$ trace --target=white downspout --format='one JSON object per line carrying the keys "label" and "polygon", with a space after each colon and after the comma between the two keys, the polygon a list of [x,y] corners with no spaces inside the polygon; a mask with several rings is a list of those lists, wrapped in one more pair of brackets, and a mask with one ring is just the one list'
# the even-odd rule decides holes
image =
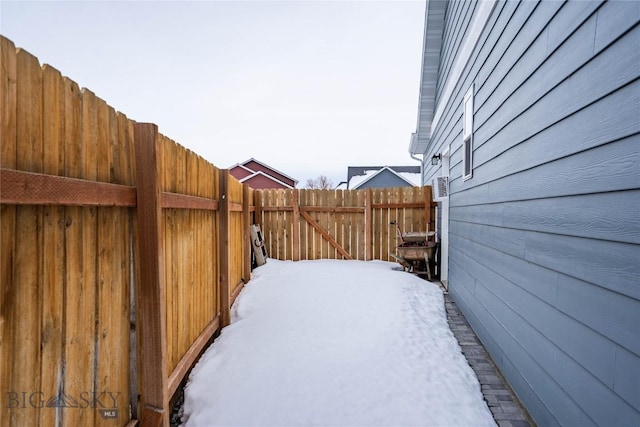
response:
{"label": "white downspout", "polygon": [[423,187],[424,185],[424,174],[423,176],[424,170],[424,152],[422,155],[422,159],[418,157],[414,154],[417,136],[417,129],[416,132],[412,133],[411,136],[408,152],[410,157],[415,160],[420,162],[420,175],[421,179],[420,181],[422,185]]}
{"label": "white downspout", "polygon": [[[424,187],[424,179],[423,170],[424,166],[423,163],[423,159],[420,158],[416,156],[409,151],[409,154],[411,158],[415,160],[420,162],[420,172],[421,182]],[[423,156],[424,158],[424,153]]]}

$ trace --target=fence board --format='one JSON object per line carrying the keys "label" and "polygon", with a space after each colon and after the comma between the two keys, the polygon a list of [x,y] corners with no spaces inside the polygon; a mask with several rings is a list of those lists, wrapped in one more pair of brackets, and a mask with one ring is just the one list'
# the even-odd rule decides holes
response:
{"label": "fence board", "polygon": [[[316,245],[317,249],[316,254],[316,259],[328,259],[329,257],[327,247],[328,249],[328,244],[322,237],[318,230],[314,230],[314,234],[316,237]],[[314,205],[327,206],[326,190],[317,190],[316,197],[314,201]],[[325,227],[327,222],[329,222],[325,219],[325,215],[321,211],[314,213],[314,219],[318,223],[320,227]]]}
{"label": "fence board", "polygon": [[[244,250],[243,211],[233,210],[229,215],[229,228],[230,236],[242,236],[242,238],[229,238],[230,258],[229,287],[230,303],[232,303],[241,288],[244,272]],[[243,185],[237,180],[230,175],[228,181],[228,199],[231,204],[242,204],[243,200]]]}
{"label": "fence board", "polygon": [[[307,258],[312,260],[319,259],[315,249],[317,245],[316,244],[316,232],[307,221],[304,222],[307,236]],[[316,191],[306,190],[305,195],[305,199],[304,206],[315,206],[315,199],[317,195]]]}
{"label": "fence board", "polygon": [[[128,347],[129,341],[126,333],[127,321],[129,317],[128,289],[121,284],[126,283],[128,266],[125,246],[128,242],[127,235],[121,231],[126,230],[122,218],[123,208],[99,207],[97,211],[98,219],[97,242],[98,259],[96,331],[96,355],[97,363],[94,382],[96,392],[116,392],[128,386]],[[98,116],[99,134],[96,142],[98,157],[102,159],[97,164],[97,180],[107,182],[111,180],[114,169],[120,169],[113,155],[112,146],[118,138],[116,112],[101,101],[98,106]],[[125,423],[129,418],[125,410],[118,414],[120,423]],[[98,411],[94,411],[94,424],[99,424],[103,417]],[[114,352],[114,347],[123,351]]]}
{"label": "fence board", "polygon": [[[283,215],[277,215],[276,218],[277,232],[276,237],[276,251],[278,255],[279,259],[286,259],[286,225],[285,227],[287,212],[283,212]],[[276,206],[285,206],[284,196],[286,192],[280,192],[274,191],[273,193],[276,198]]]}
{"label": "fence board", "polygon": [[369,260],[373,259],[373,215],[372,204],[373,202],[371,189],[364,190],[364,201],[361,199],[362,193],[358,193],[358,198],[359,202],[364,202],[365,209],[364,216],[363,218],[358,218],[358,228],[363,230],[362,238],[359,240],[358,249],[364,258],[358,258],[360,259]]}
{"label": "fence board", "polygon": [[[110,370],[112,348],[117,348],[117,343],[111,343],[113,331],[112,319],[109,313],[104,311],[115,308],[110,306],[109,292],[115,290],[113,284],[114,267],[112,264],[115,246],[113,241],[115,236],[115,231],[113,222],[114,212],[109,208],[97,207],[96,212],[97,223],[96,236],[97,273],[96,280],[95,340],[95,352],[96,364],[94,368],[94,385],[96,391],[102,391],[104,386],[111,383],[111,373],[117,369]],[[111,156],[110,149],[110,139],[109,108],[103,100],[96,98],[96,115],[97,133],[94,142],[96,151],[96,180],[107,183],[110,177]],[[93,425],[99,422],[100,416],[98,412],[94,411]],[[119,296],[116,294],[116,302]],[[110,347],[104,348],[110,343]]]}
{"label": "fence board", "polygon": [[[43,300],[41,329],[46,339],[42,339],[41,350],[42,357],[40,391],[46,396],[56,396],[62,381],[62,342],[64,298],[64,292],[61,285],[64,279],[64,207],[58,206],[44,206],[43,247],[42,253],[43,263],[41,283],[43,287],[42,300]],[[64,171],[64,147],[63,118],[64,102],[62,97],[63,81],[59,72],[45,65],[42,70],[43,84],[43,139],[47,148],[44,152],[43,172],[56,175]],[[56,417],[60,417],[61,407],[53,411],[42,410],[39,422],[43,425],[54,425]]]}
{"label": "fence board", "polygon": [[283,205],[291,207],[291,210],[286,211],[283,217],[283,254],[284,258],[292,259],[293,255],[293,242],[292,238],[293,234],[293,223],[292,219],[293,215],[293,191],[282,192]]}
{"label": "fence board", "polygon": [[[123,277],[121,285],[128,291],[128,316],[124,319],[122,325],[128,327],[129,355],[122,354],[123,360],[127,362],[125,366],[128,368],[128,372],[122,372],[122,380],[126,375],[127,383],[121,387],[122,399],[118,401],[118,405],[120,414],[119,419],[138,418],[138,399],[142,389],[138,380],[138,373],[140,369],[137,353],[138,348],[136,340],[136,325],[138,325],[138,313],[136,305],[136,281],[140,279],[139,262],[135,262],[136,250],[134,243],[135,239],[138,235],[135,215],[135,209],[128,209],[122,213],[127,225],[129,241],[125,243],[125,249],[124,262],[128,264],[128,268],[124,271],[127,277]],[[136,178],[134,136],[134,122],[130,120],[122,113],[117,114],[119,142],[113,149],[118,153],[113,155],[120,158],[120,166],[123,171],[121,184],[136,186]],[[118,179],[117,175],[114,180]]]}
{"label": "fence board", "polygon": [[[169,348],[169,353],[173,356],[168,368],[169,373],[173,371],[188,348],[189,342],[189,327],[188,323],[189,313],[189,290],[191,286],[191,271],[192,263],[180,262],[186,259],[193,259],[189,250],[193,233],[191,219],[193,212],[181,209],[176,212],[177,223],[175,241],[177,245],[174,256],[178,261],[171,266],[176,272],[175,277],[175,284],[177,291],[174,297],[177,301],[175,317],[177,323],[176,327],[178,347],[173,349]],[[188,194],[188,177],[186,171],[186,149],[171,141],[176,148],[173,178],[176,182],[176,192],[183,194]]]}
{"label": "fence board", "polygon": [[[15,258],[16,206],[1,204],[0,209],[0,320],[0,337],[0,391],[5,397],[12,387],[10,375],[13,369],[14,357],[9,326],[13,320],[13,308],[11,304],[14,284],[13,267],[13,262]],[[7,39],[0,37],[0,60],[3,64],[0,68],[0,101],[3,107],[0,111],[0,136],[2,143],[0,149],[0,166],[4,168],[16,168],[16,112],[17,108],[16,89],[16,70],[17,62],[15,46]],[[9,426],[11,420],[10,416],[0,417],[0,426]]]}
{"label": "fence board", "polygon": [[292,215],[292,259],[296,261],[300,260],[300,243],[301,245],[300,236],[300,209],[299,190],[295,190],[293,193],[292,202],[293,206]]}
{"label": "fence board", "polygon": [[[335,209],[339,206],[338,193],[339,190],[332,190],[334,191],[327,190],[328,205],[332,211],[327,212],[327,230],[330,236],[335,236],[336,245],[331,244],[331,240],[327,239],[330,244],[331,248],[329,248],[331,259],[341,259],[341,251],[337,248],[342,248],[341,236],[338,231],[341,224],[341,215]],[[347,258],[350,257],[347,253]]]}
{"label": "fence board", "polygon": [[6,168],[15,168],[17,152],[16,149],[16,139],[17,123],[16,119],[17,103],[16,87],[17,75],[17,58],[15,45],[9,40],[0,36],[0,59],[2,63],[0,70],[0,98],[3,108],[0,112],[0,122],[2,133],[2,143],[0,149],[0,166]]}
{"label": "fence board", "polygon": [[[63,348],[65,375],[63,380],[65,393],[73,397],[86,390],[89,379],[87,362],[90,362],[86,349],[93,347],[93,333],[87,334],[87,325],[93,325],[87,309],[93,301],[91,289],[87,290],[84,273],[83,243],[84,239],[84,212],[87,208],[69,206],[65,208],[65,284],[64,349]],[[68,79],[64,79],[64,137],[66,144],[64,156],[65,172],[66,176],[76,178],[84,178],[83,147],[82,94],[76,83]],[[84,410],[65,410],[63,416],[66,425],[91,425],[92,413]]]}
{"label": "fence board", "polygon": [[[82,317],[85,321],[83,322],[86,346],[85,353],[86,358],[80,366],[82,382],[75,391],[78,395],[89,388],[92,392],[95,386],[96,376],[95,370],[98,363],[97,344],[97,328],[96,307],[98,302],[97,283],[98,254],[97,250],[98,240],[98,213],[96,207],[89,207],[83,210],[83,238],[82,242],[83,274],[85,286],[83,296],[83,301],[86,305],[81,306],[83,310]],[[100,119],[100,111],[102,102],[90,90],[82,89],[83,122],[83,178],[94,181],[98,181],[97,170],[100,157],[98,151],[100,144],[97,139],[102,135]],[[91,425],[95,425],[95,411],[88,408],[82,408],[82,422]]]}
{"label": "fence board", "polygon": [[[42,209],[35,206],[18,206],[16,213],[16,260],[14,264],[14,280],[10,294],[13,310],[7,330],[16,352],[10,356],[14,360],[10,390],[39,390],[41,385],[39,339],[41,332],[40,320],[42,309],[42,287],[39,279],[42,259],[41,236],[38,232],[43,223]],[[18,145],[16,168],[33,172],[42,172],[43,143],[42,138],[42,86],[40,66],[37,59],[21,49],[17,54],[17,147]],[[37,409],[32,411],[14,411],[16,423],[26,425],[36,425],[41,411]],[[29,376],[21,374],[25,371],[34,373]]]}
{"label": "fence board", "polygon": [[[182,353],[180,359],[187,353],[191,344],[198,336],[203,326],[199,317],[197,308],[198,304],[196,299],[200,278],[197,264],[193,262],[187,263],[188,279],[185,290],[186,302],[186,314],[182,316],[186,323],[184,326],[185,334]],[[199,259],[201,251],[200,242],[197,230],[202,223],[202,218],[200,210],[186,210],[188,225],[189,240],[185,249],[187,256],[191,254]],[[196,157],[193,152],[187,150],[185,157],[186,194],[194,195],[198,195],[198,181],[199,165]],[[177,366],[177,363],[169,372],[171,373]]]}
{"label": "fence board", "polygon": [[[269,227],[270,240],[270,256],[279,257],[283,256],[279,252],[279,242],[280,230],[278,230],[278,221],[279,215],[273,212],[269,212],[269,224],[266,225]],[[269,193],[270,202],[275,206],[279,206],[278,194],[275,190],[271,190]]]}
{"label": "fence board", "polygon": [[[211,267],[211,275],[212,279],[208,282],[209,286],[215,288],[212,293],[210,288],[206,287],[206,294],[210,296],[209,303],[210,305],[204,313],[213,316],[218,315],[221,311],[220,276],[220,264],[221,254],[218,247],[220,232],[220,212],[219,210],[211,215],[212,232],[206,233],[210,243],[208,245],[212,256],[208,258],[213,261],[210,262]],[[211,191],[210,196],[215,200],[220,200],[220,170],[212,166],[209,173],[209,177],[211,184]],[[203,285],[207,286],[207,282]]]}

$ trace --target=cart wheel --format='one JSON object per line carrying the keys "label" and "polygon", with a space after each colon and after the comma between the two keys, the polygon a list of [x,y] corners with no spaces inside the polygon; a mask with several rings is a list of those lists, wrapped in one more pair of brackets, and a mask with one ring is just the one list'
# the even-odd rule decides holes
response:
{"label": "cart wheel", "polygon": [[425,255],[425,264],[427,277],[428,281],[432,281],[432,278],[430,265],[428,256]]}

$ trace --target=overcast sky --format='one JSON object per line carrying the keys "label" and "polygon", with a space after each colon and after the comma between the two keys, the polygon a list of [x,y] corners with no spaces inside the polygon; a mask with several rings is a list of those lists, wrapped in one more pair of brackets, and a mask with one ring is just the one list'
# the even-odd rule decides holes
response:
{"label": "overcast sky", "polygon": [[157,123],[161,132],[223,169],[253,157],[299,180],[302,187],[306,180],[325,173],[336,185],[346,177],[348,165],[419,165],[408,156],[409,139],[416,126],[425,0],[356,1],[352,0],[312,1],[0,1],[0,33],[72,79],[136,121]]}

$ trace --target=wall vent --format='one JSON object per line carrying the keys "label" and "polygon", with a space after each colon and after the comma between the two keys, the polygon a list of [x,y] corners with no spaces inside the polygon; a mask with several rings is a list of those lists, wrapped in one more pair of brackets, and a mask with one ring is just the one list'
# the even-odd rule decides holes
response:
{"label": "wall vent", "polygon": [[434,177],[432,185],[433,188],[434,200],[442,200],[448,198],[449,194],[449,187],[448,176],[442,176],[438,177]]}

